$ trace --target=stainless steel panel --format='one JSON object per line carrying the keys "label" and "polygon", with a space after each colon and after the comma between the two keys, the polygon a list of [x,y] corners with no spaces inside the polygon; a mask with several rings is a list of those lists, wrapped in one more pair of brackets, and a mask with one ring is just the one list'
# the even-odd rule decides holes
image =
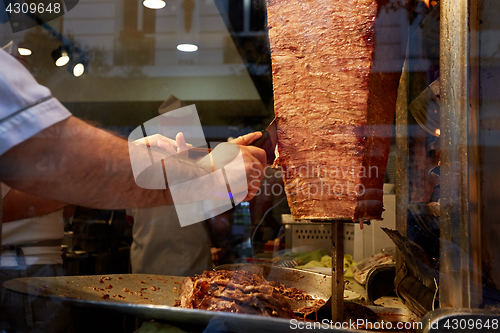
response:
{"label": "stainless steel panel", "polygon": [[[141,274],[123,274],[118,275],[94,276],[34,277],[14,279],[4,283],[5,288],[17,292],[53,298],[73,305],[98,307],[116,311],[148,319],[154,319],[200,326],[205,326],[214,322],[223,322],[238,327],[243,327],[242,331],[253,331],[258,330],[273,331],[291,331],[289,319],[284,319],[260,316],[217,312],[194,309],[186,309],[173,307],[175,300],[178,296],[178,289],[184,277]],[[267,279],[277,281],[288,287],[295,287],[303,290],[314,297],[327,301],[331,294],[331,277],[317,273],[286,268],[274,267],[262,265],[230,265],[232,269],[247,269],[252,267],[259,270]],[[301,302],[295,302],[294,308],[309,305]],[[106,299],[103,295],[110,295]]]}
{"label": "stainless steel panel", "polygon": [[477,251],[473,253],[477,246],[479,228],[478,191],[479,182],[478,147],[477,115],[478,110],[472,103],[471,97],[475,92],[476,86],[471,78],[475,78],[471,64],[471,59],[477,59],[477,49],[473,48],[477,31],[470,31],[470,24],[475,24],[478,19],[474,10],[477,6],[477,0],[445,0],[441,2],[440,37],[440,73],[442,101],[441,110],[441,223],[440,268],[440,307],[477,307],[481,302],[481,293],[477,282],[481,281],[481,270],[473,267],[481,267]]}
{"label": "stainless steel panel", "polygon": [[[408,61],[405,60],[399,84],[396,111],[396,116],[395,125],[397,154],[396,155],[396,184],[395,188],[396,198],[396,228],[402,236],[407,236],[407,221],[409,198],[409,187],[408,170],[409,166],[408,119],[409,115],[408,108],[409,103],[408,94],[409,76]],[[397,248],[396,253],[396,273],[403,267],[402,257],[400,252]],[[408,55],[408,47],[406,52]]]}

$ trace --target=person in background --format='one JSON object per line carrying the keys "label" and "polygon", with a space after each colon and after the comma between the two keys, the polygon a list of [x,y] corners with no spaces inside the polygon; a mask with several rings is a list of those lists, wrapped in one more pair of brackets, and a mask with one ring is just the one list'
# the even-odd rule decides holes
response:
{"label": "person in background", "polygon": [[[189,226],[181,227],[175,207],[170,204],[156,207],[127,209],[127,220],[132,223],[132,234],[133,240],[130,251],[132,273],[152,274],[182,276],[191,276],[195,274],[200,274],[205,270],[212,269],[213,265],[211,260],[210,247],[210,236],[205,223],[197,223]],[[186,152],[189,145],[186,143],[182,134],[179,134],[175,141],[162,141],[161,148],[172,154]]]}
{"label": "person in background", "polygon": [[181,228],[174,205],[166,205],[157,207],[134,209],[127,210],[127,219],[133,223],[133,240],[130,251],[130,257],[132,269],[132,273],[152,274],[182,276],[190,276],[203,273],[204,270],[210,270],[214,267],[211,258],[211,243],[209,231],[205,223],[198,223]]}
{"label": "person in background", "polygon": [[[210,251],[210,235],[206,223],[198,223],[181,228],[175,207],[171,204],[155,207],[126,209],[127,219],[132,225],[132,233],[133,241],[130,249],[131,273],[154,274],[180,276],[191,276],[213,268]],[[161,148],[171,154],[187,152],[189,144],[185,142],[183,134],[178,134],[175,141],[164,141],[160,143]],[[157,109],[160,115],[187,105],[172,95]]]}

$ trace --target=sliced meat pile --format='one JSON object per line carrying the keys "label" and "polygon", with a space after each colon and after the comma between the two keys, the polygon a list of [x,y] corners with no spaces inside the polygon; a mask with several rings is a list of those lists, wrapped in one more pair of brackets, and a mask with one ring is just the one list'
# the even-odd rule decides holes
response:
{"label": "sliced meat pile", "polygon": [[383,179],[386,167],[391,133],[375,133],[390,126],[378,128],[377,124],[393,124],[394,109],[370,107],[369,96],[374,32],[373,27],[377,12],[377,0],[267,0],[267,7],[273,74],[274,107],[277,123],[279,157],[276,162],[282,168],[288,202],[295,219],[309,219],[324,220],[338,218],[354,219],[365,218],[380,218],[382,211]]}
{"label": "sliced meat pile", "polygon": [[181,285],[180,294],[175,306],[186,308],[191,308],[216,311],[251,314],[288,318],[294,318],[294,313],[291,309],[288,302],[296,300],[313,299],[310,295],[296,288],[286,288],[278,282],[268,282],[261,276],[244,271],[231,271],[222,270],[218,271],[205,271],[201,276],[187,277]]}

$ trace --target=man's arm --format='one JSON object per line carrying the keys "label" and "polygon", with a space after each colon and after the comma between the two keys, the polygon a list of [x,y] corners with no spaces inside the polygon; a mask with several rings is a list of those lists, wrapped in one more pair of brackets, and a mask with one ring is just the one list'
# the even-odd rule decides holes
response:
{"label": "man's arm", "polygon": [[3,223],[41,216],[57,211],[69,205],[62,202],[42,198],[35,196],[13,189],[11,189],[3,200],[3,217],[2,221]]}
{"label": "man's arm", "polygon": [[136,185],[133,177],[129,158],[127,142],[107,132],[94,127],[74,117],[70,117],[42,131],[36,135],[9,150],[0,157],[0,176],[3,182],[21,191],[45,198],[89,207],[105,209],[112,209],[128,207],[141,207],[173,203],[167,190],[144,190]]}
{"label": "man's arm", "polygon": [[[7,184],[21,191],[46,198],[83,206],[104,209],[118,209],[134,207],[148,207],[174,203],[168,190],[149,190],[138,187],[135,183],[129,157],[128,142],[104,131],[91,126],[73,116],[42,131],[33,137],[12,148],[0,156],[0,179]],[[240,146],[246,165],[248,183],[255,178],[262,178],[262,174],[257,171],[263,168],[262,163],[265,159],[265,152],[258,148]],[[240,140],[245,144],[258,138],[258,133],[246,135],[246,140]],[[210,171],[194,167],[189,172],[199,172],[200,176]],[[150,156],[145,152],[144,158],[149,160]],[[255,164],[259,164],[256,169]]]}

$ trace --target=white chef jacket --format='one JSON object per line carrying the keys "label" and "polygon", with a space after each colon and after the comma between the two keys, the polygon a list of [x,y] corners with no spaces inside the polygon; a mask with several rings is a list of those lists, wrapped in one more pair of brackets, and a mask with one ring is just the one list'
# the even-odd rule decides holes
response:
{"label": "white chef jacket", "polygon": [[[22,249],[26,266],[36,265],[57,264],[63,264],[61,245],[45,246],[23,246],[23,244],[36,244],[37,242],[51,240],[62,240],[64,236],[64,230],[63,209],[38,217],[3,223],[3,246],[19,245]],[[1,256],[0,267],[3,268],[15,269],[17,268],[24,269],[27,267],[19,266],[17,259],[16,251],[8,248],[0,252]]]}
{"label": "white chef jacket", "polygon": [[[33,76],[13,57],[0,48],[0,155],[45,129],[71,116],[70,112],[56,99],[52,97],[49,89],[37,83]],[[2,224],[4,245],[11,245],[19,242],[34,241],[40,240],[40,235],[34,227],[39,226],[44,232],[41,237],[47,239],[60,239],[63,234],[62,221],[62,210],[39,218]],[[60,247],[34,247],[26,248],[26,265],[60,263]],[[5,250],[1,252],[2,257],[1,266],[5,267],[17,266],[11,251]]]}
{"label": "white chef jacket", "polygon": [[0,156],[11,148],[24,141],[41,131],[71,116],[71,114],[56,98],[52,97],[49,89],[37,83],[33,76],[13,57],[4,51],[0,49]]}
{"label": "white chef jacket", "polygon": [[[2,246],[7,248],[0,249],[0,268],[18,269],[25,269],[25,266],[19,266],[17,258],[16,250],[8,247],[12,246],[18,246],[22,249],[26,266],[36,265],[57,264],[63,264],[61,248],[61,245],[47,246],[32,246],[40,241],[55,240],[62,240],[64,236],[64,228],[63,209],[42,216],[9,222],[1,224],[2,230]],[[2,190],[2,198],[6,196],[10,189],[6,184],[0,183]],[[29,246],[21,246],[24,244],[32,244]]]}

